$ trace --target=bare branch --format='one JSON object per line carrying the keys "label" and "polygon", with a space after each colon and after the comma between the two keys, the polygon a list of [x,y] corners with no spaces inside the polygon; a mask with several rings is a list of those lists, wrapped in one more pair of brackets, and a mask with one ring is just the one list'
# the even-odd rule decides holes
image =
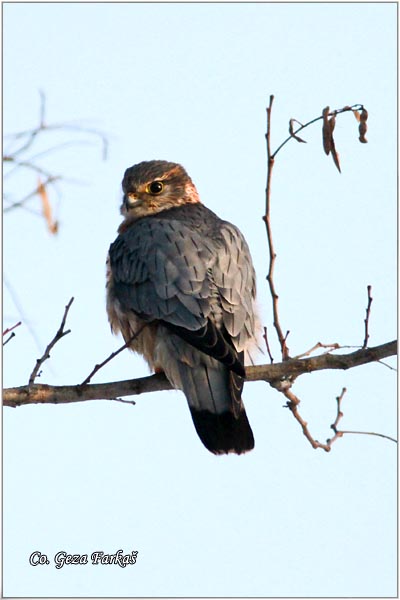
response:
{"label": "bare branch", "polygon": [[[339,156],[336,150],[333,135],[336,122],[336,116],[345,112],[353,112],[359,121],[365,122],[369,116],[362,104],[356,104],[331,111],[329,106],[323,109],[322,114],[315,118],[304,124],[301,123],[295,119],[290,119],[289,124],[289,130],[290,136],[283,141],[273,153],[271,149],[271,118],[274,96],[271,94],[267,110],[266,146],[267,154],[267,177],[265,194],[266,196],[266,203],[265,214],[263,217],[266,227],[268,243],[269,257],[269,267],[267,277],[272,300],[273,318],[273,324],[275,328],[281,349],[282,360],[287,360],[289,357],[289,350],[287,344],[288,331],[284,337],[280,321],[278,307],[278,296],[275,285],[274,278],[274,270],[276,258],[276,253],[273,242],[271,222],[271,189],[272,173],[276,156],[286,143],[292,139],[302,142],[305,141],[297,136],[298,132],[323,119],[323,145],[326,154],[331,154],[336,166],[340,172]],[[294,130],[294,122],[300,125],[298,129]],[[270,358],[271,355],[268,347]]]}
{"label": "bare branch", "polygon": [[343,416],[343,414],[341,411],[341,402],[346,391],[348,391],[344,387],[339,397],[336,398],[337,402],[337,416],[334,423],[331,425],[331,429],[333,430],[335,434],[333,438],[327,440],[327,444],[332,445],[334,441],[345,434],[350,434],[367,435],[380,437],[391,441],[397,444],[397,440],[387,435],[375,432],[358,431],[348,430],[338,430],[337,427],[339,422]]}
{"label": "bare branch", "polygon": [[289,389],[280,390],[283,394],[288,400],[286,405],[290,410],[294,417],[298,422],[302,429],[303,433],[314,449],[320,448],[325,450],[328,453],[331,449],[331,445],[327,443],[325,444],[319,442],[318,440],[314,439],[310,432],[308,427],[308,423],[302,418],[299,412],[298,407],[300,403],[300,399]]}
{"label": "bare branch", "polygon": [[129,380],[101,384],[54,386],[43,384],[35,384],[31,386],[23,386],[15,388],[10,388],[3,391],[3,405],[6,406],[14,407],[40,403],[51,404],[57,404],[72,403],[93,400],[114,400],[121,396],[132,396],[147,393],[173,389],[164,374],[160,373],[151,376]]}
{"label": "bare branch", "polygon": [[70,330],[64,331],[67,316],[70,308],[74,299],[73,296],[68,303],[65,308],[64,314],[59,328],[56,334],[52,340],[46,348],[44,353],[41,358],[37,359],[36,364],[30,376],[28,383],[28,387],[31,387],[34,383],[34,381],[38,374],[41,366],[50,356],[50,351],[61,338],[70,333]]}
{"label": "bare branch", "polygon": [[267,327],[264,327],[264,332],[263,337],[265,341],[267,349],[268,354],[270,359],[271,365],[274,361],[274,360],[270,350],[269,341],[268,343]]}
{"label": "bare branch", "polygon": [[[3,395],[3,404],[12,407],[38,403],[67,403],[98,399],[114,399],[118,397],[173,389],[163,373],[137,379],[98,384],[81,385],[53,386],[42,384],[5,389]],[[266,365],[246,367],[246,381],[265,381],[277,387],[285,380],[289,380],[289,384],[302,374],[320,370],[335,369],[345,370],[380,360],[396,354],[397,348],[397,342],[393,341],[376,347],[357,350],[352,353],[339,355],[323,354],[319,356],[303,359],[289,359],[280,363]]]}
{"label": "bare branch", "polygon": [[253,380],[263,380],[269,382],[278,382],[289,377],[293,380],[303,374],[323,370],[346,370],[358,366],[372,362],[377,362],[387,357],[396,355],[397,351],[397,341],[396,340],[371,348],[362,348],[351,353],[345,354],[334,354],[326,353],[318,356],[302,359],[291,358],[286,361],[269,365],[246,367],[246,378],[248,381]]}
{"label": "bare branch", "polygon": [[336,398],[337,404],[337,414],[334,423],[330,426],[335,435],[324,443],[320,442],[313,437],[308,427],[308,424],[301,416],[298,409],[300,402],[299,398],[293,394],[290,389],[284,387],[279,390],[288,400],[286,405],[290,410],[295,418],[301,426],[303,433],[311,445],[315,449],[322,449],[329,453],[334,442],[345,434],[355,434],[372,435],[384,438],[397,443],[397,440],[389,436],[380,433],[344,430],[338,430],[337,427],[343,416],[343,412],[341,410],[341,403],[346,392],[346,388],[343,388],[341,394]]}
{"label": "bare branch", "polygon": [[343,417],[343,413],[341,410],[341,403],[346,392],[346,388],[344,387],[340,395],[336,398],[337,404],[337,413],[336,418],[334,422],[331,426],[331,428],[334,432],[335,435],[331,438],[327,439],[327,443],[330,447],[338,438],[341,438],[344,432],[338,431],[337,427],[340,421]]}
{"label": "bare branch", "polygon": [[[271,152],[271,114],[274,97],[275,96],[271,95],[269,105],[267,109],[267,129],[265,134],[267,151],[267,178],[265,194],[266,194],[266,203],[265,214],[263,218],[266,226],[269,252],[269,268],[267,278],[272,299],[273,315],[273,324],[276,330],[281,350],[283,361],[289,358],[289,350],[286,343],[287,333],[284,337],[280,323],[278,307],[278,295],[276,291],[274,280],[274,270],[276,258],[276,253],[274,247],[272,234],[270,206],[271,204],[271,184],[272,172],[274,164],[274,158]],[[289,139],[293,137],[291,135]]]}
{"label": "bare branch", "polygon": [[[70,131],[101,139],[103,159],[107,157],[108,141],[104,133],[92,127],[88,127],[76,122],[70,122],[47,124],[45,117],[45,94],[40,90],[39,123],[33,129],[3,136],[8,140],[8,146],[3,155],[3,164],[8,166],[3,175],[4,179],[11,177],[22,170],[28,170],[47,179],[42,185],[46,186],[49,182],[53,183],[57,180],[68,181],[65,177],[51,174],[37,162],[39,158],[69,146],[75,145],[90,144],[89,140],[73,140],[58,144],[41,151],[34,153],[33,148],[38,139],[51,137],[52,132],[63,131]],[[37,191],[26,195],[22,200],[18,198],[10,205],[6,207],[5,212],[19,208],[31,198],[36,195]]]}
{"label": "bare branch", "polygon": [[369,322],[371,306],[373,299],[371,295],[371,292],[372,286],[370,285],[367,286],[368,301],[366,311],[366,317],[364,321],[365,327],[365,333],[363,345],[362,347],[366,349],[367,345],[369,337]]}

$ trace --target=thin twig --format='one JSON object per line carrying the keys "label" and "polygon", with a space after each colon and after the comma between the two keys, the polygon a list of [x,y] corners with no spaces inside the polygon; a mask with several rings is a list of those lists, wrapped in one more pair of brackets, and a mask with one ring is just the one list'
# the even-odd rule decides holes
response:
{"label": "thin twig", "polygon": [[10,335],[3,343],[3,347],[16,335],[14,331],[13,332],[12,331]]}
{"label": "thin twig", "polygon": [[322,449],[327,452],[330,452],[333,444],[337,439],[342,438],[344,434],[356,434],[377,436],[397,443],[397,440],[389,436],[375,432],[354,431],[346,430],[338,430],[337,426],[343,417],[343,413],[341,410],[341,403],[346,392],[346,388],[343,388],[341,394],[336,398],[337,404],[337,412],[335,420],[331,427],[334,432],[334,436],[327,440],[325,444],[320,442],[313,437],[308,427],[308,423],[302,418],[299,412],[298,407],[300,403],[300,399],[291,392],[290,388],[283,385],[281,389],[279,387],[275,386],[288,400],[286,407],[289,408],[294,417],[300,425],[305,436],[314,449]]}
{"label": "thin twig", "polygon": [[16,324],[9,328],[6,328],[3,332],[3,337],[9,333],[10,333],[10,335],[3,343],[3,347],[16,335],[14,331],[13,330],[19,326],[21,325],[21,321],[20,321],[16,323]]}
{"label": "thin twig", "polygon": [[380,437],[388,440],[393,442],[397,444],[397,440],[387,435],[375,432],[358,431],[344,430],[343,430],[339,432],[339,433],[343,434],[341,435],[348,434],[367,435]]}
{"label": "thin twig", "polygon": [[337,414],[334,422],[331,426],[331,428],[334,432],[335,435],[331,438],[327,440],[327,445],[331,446],[338,438],[342,437],[343,433],[344,432],[338,431],[337,427],[339,423],[343,416],[343,412],[341,410],[341,403],[345,394],[347,390],[344,386],[340,395],[336,398],[337,404]]}
{"label": "thin twig", "polygon": [[112,398],[109,400],[119,402],[126,404],[136,405],[136,402],[133,400],[128,400],[121,398]]}
{"label": "thin twig", "polygon": [[147,325],[145,322],[132,336],[126,343],[117,350],[111,353],[105,360],[98,364],[96,364],[92,371],[80,385],[82,387],[88,384],[91,380],[95,373],[96,373],[122,351],[129,347],[130,344],[134,341]]}
{"label": "thin twig", "polygon": [[367,289],[368,301],[366,311],[366,317],[364,321],[365,329],[365,335],[364,337],[363,348],[367,348],[368,340],[370,336],[369,335],[369,320],[370,316],[371,306],[373,299],[371,295],[371,292],[372,286],[368,284]]}
{"label": "thin twig", "polygon": [[66,335],[70,333],[71,330],[64,331],[67,316],[70,308],[74,299],[73,296],[68,303],[65,308],[64,314],[59,328],[56,334],[46,348],[44,353],[41,358],[37,359],[36,364],[30,376],[28,383],[28,387],[33,384],[39,372],[41,366],[50,356],[50,351],[59,340]]}
{"label": "thin twig", "polygon": [[310,349],[292,358],[297,359],[302,358],[308,356],[314,352],[316,350],[320,348],[326,348],[330,349],[326,352],[328,353],[334,350],[342,348],[338,343],[326,344],[324,344],[320,342],[318,342]]}
{"label": "thin twig", "polygon": [[[53,177],[50,173],[38,165],[34,164],[29,160],[18,160],[11,156],[6,156],[2,158],[6,162],[13,163],[14,167],[7,172],[7,176],[9,176],[20,169],[23,168],[33,171],[38,174],[40,174],[48,178]],[[54,176],[59,178],[61,176]]]}
{"label": "thin twig", "polygon": [[380,364],[381,364],[391,370],[395,372],[397,372],[397,369],[394,367],[393,367],[387,363],[382,360],[378,360],[380,361],[376,361]]}
{"label": "thin twig", "polygon": [[277,333],[282,355],[282,359],[285,360],[289,358],[289,350],[286,343],[286,336],[284,336],[280,323],[278,307],[278,295],[276,291],[274,280],[274,270],[276,258],[276,253],[274,247],[272,234],[270,206],[271,204],[271,184],[272,172],[274,164],[274,157],[271,153],[271,114],[274,97],[275,96],[271,95],[269,105],[267,108],[267,128],[265,136],[266,140],[267,158],[267,177],[265,194],[266,196],[266,207],[263,219],[265,223],[267,235],[269,252],[269,268],[267,278],[272,299],[273,315],[273,324]]}
{"label": "thin twig", "polygon": [[282,389],[278,391],[280,391],[284,394],[288,401],[286,405],[290,410],[294,417],[300,425],[302,429],[303,433],[311,445],[315,449],[320,448],[326,451],[326,452],[330,452],[332,446],[328,443],[324,444],[314,439],[310,432],[308,428],[308,424],[301,416],[299,412],[298,407],[300,403],[300,399],[289,389]]}
{"label": "thin twig", "polygon": [[[3,212],[6,213],[16,208],[22,207],[27,201],[38,194],[38,186],[36,188],[20,200],[14,202],[8,206],[3,209]],[[49,176],[43,183],[42,185],[45,186],[52,184],[57,181],[63,178],[60,176]]]}
{"label": "thin twig", "polygon": [[337,438],[341,437],[345,434],[368,435],[380,437],[391,441],[397,444],[397,440],[387,435],[375,432],[358,431],[350,430],[338,430],[337,427],[339,422],[343,416],[343,414],[341,411],[341,403],[344,395],[347,390],[344,387],[339,397],[336,398],[337,402],[337,415],[335,421],[331,426],[331,428],[335,434],[333,438],[327,440],[327,444],[332,445]]}
{"label": "thin twig", "polygon": [[16,328],[21,325],[22,322],[20,321],[16,323],[16,324],[9,328],[7,328],[4,330],[2,336],[6,335],[12,331]]}
{"label": "thin twig", "polygon": [[268,354],[270,359],[271,365],[274,361],[274,360],[270,350],[269,341],[268,343],[267,327],[264,327],[264,332],[263,337],[265,341],[267,349]]}
{"label": "thin twig", "polygon": [[[15,157],[20,154],[27,150],[34,142],[36,137],[39,133],[45,129],[44,116],[45,118],[45,97],[44,93],[40,90],[39,93],[40,97],[39,120],[39,126],[26,134],[27,139],[23,145],[20,148],[13,152],[13,156]],[[14,139],[18,139],[18,134],[14,136],[13,135]],[[21,134],[24,136],[24,133]]]}

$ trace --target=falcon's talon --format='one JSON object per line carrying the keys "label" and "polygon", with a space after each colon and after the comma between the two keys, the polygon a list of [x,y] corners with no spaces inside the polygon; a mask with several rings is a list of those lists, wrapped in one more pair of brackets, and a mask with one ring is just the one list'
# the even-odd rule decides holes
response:
{"label": "falcon's talon", "polygon": [[215,454],[233,453],[240,454],[254,448],[254,440],[241,397],[245,377],[244,356],[250,345],[256,345],[255,331],[258,324],[255,308],[255,273],[247,244],[238,228],[220,218],[202,204],[195,186],[181,165],[165,161],[141,162],[126,170],[122,183],[124,196],[121,209],[124,219],[119,228],[119,235],[110,248],[107,264],[107,311],[113,333],[121,332],[125,340],[129,340],[144,321],[149,324],[131,344],[131,349],[141,353],[155,373],[164,373],[174,388],[183,390],[187,398],[195,427],[204,445]]}

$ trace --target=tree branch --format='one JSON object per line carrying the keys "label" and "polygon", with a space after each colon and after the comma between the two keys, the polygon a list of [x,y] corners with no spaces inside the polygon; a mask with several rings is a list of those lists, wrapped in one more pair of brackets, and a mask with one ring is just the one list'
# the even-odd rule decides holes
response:
{"label": "tree branch", "polygon": [[[15,407],[29,404],[44,403],[50,404],[69,403],[91,400],[114,400],[118,397],[173,389],[163,374],[156,374],[148,377],[100,384],[55,386],[43,384],[35,384],[5,389],[3,393],[3,406]],[[372,348],[363,348],[352,353],[339,355],[329,354],[303,359],[289,359],[280,363],[266,365],[246,367],[246,373],[247,381],[264,381],[279,389],[285,379],[291,383],[300,375],[314,371],[335,369],[344,370],[377,361],[395,355],[397,351],[397,340]]]}
{"label": "tree branch", "polygon": [[370,285],[367,286],[368,302],[366,310],[366,317],[364,321],[365,329],[365,333],[363,345],[362,347],[365,348],[367,347],[369,336],[369,320],[370,316],[371,306],[373,299],[371,295],[371,292],[372,286]]}
{"label": "tree branch", "polygon": [[267,153],[267,177],[265,194],[266,200],[265,214],[263,217],[266,227],[269,253],[269,268],[267,278],[272,299],[273,317],[273,323],[281,347],[282,360],[289,359],[289,350],[287,346],[286,341],[289,331],[284,336],[280,323],[278,307],[278,295],[276,291],[274,280],[274,270],[276,258],[276,253],[274,247],[272,233],[270,209],[271,201],[271,188],[272,172],[274,164],[274,157],[271,152],[271,115],[274,96],[271,94],[269,105],[267,109],[267,127],[265,136]]}
{"label": "tree branch", "polygon": [[41,358],[37,359],[35,366],[30,376],[28,384],[28,388],[32,386],[42,364],[50,357],[50,351],[61,338],[70,333],[71,330],[64,330],[68,313],[74,299],[73,296],[65,307],[65,309],[61,324],[53,339],[51,341],[46,348],[44,353]]}

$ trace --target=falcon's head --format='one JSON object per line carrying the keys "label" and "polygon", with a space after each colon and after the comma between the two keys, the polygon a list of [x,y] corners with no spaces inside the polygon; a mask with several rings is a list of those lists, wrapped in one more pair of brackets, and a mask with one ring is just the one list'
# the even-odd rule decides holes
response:
{"label": "falcon's head", "polygon": [[122,187],[124,195],[121,207],[121,213],[130,221],[186,203],[195,203],[200,201],[196,188],[183,167],[178,164],[160,160],[142,162],[127,169],[122,180]]}

